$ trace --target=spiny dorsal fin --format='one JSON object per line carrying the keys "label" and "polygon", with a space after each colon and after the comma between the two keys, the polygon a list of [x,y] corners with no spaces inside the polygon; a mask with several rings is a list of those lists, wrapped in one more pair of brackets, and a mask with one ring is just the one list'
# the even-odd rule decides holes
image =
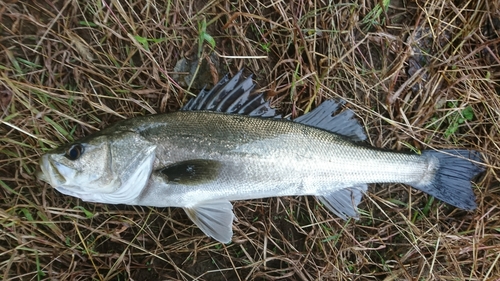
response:
{"label": "spiny dorsal fin", "polygon": [[344,136],[353,141],[362,141],[366,139],[363,127],[359,124],[357,120],[353,119],[354,113],[352,110],[346,110],[336,115],[333,114],[346,102],[344,101],[326,100],[312,111],[293,120],[295,122],[326,130],[336,134]]}
{"label": "spiny dorsal fin", "polygon": [[265,117],[272,117],[276,116],[275,110],[271,108],[269,102],[265,101],[263,92],[252,96],[250,92],[254,89],[255,85],[252,80],[252,77],[242,78],[242,69],[232,78],[230,80],[227,75],[216,84],[210,91],[202,90],[196,98],[190,100],[181,110],[186,111],[211,111],[229,113],[252,116]]}

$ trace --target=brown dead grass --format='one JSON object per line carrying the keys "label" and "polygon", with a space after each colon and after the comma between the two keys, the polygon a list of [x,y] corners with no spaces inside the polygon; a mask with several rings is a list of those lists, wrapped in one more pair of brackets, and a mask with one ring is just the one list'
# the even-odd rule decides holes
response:
{"label": "brown dead grass", "polygon": [[[393,1],[386,11],[376,12],[379,1],[280,1],[248,2],[155,0],[135,1],[9,1],[0,1],[0,242],[0,279],[5,280],[415,280],[494,280],[500,276],[499,144],[500,96],[500,5],[494,1]],[[35,179],[34,172],[41,154],[53,147],[96,131],[121,118],[177,110],[189,93],[171,78],[174,65],[182,57],[192,58],[198,49],[198,24],[204,17],[208,23],[207,31],[216,41],[215,52],[223,70],[232,73],[243,67],[252,72],[261,89],[268,91],[274,105],[293,117],[302,114],[326,99],[340,97],[346,99],[367,128],[371,145],[391,149],[468,147],[483,152],[488,170],[477,182],[478,210],[469,213],[453,208],[407,186],[397,185],[372,186],[361,207],[361,221],[344,222],[320,206],[311,198],[275,198],[235,203],[235,235],[232,244],[222,245],[204,236],[180,210],[92,204],[60,194]],[[423,64],[408,75],[409,62],[419,47],[425,55],[416,58]],[[469,105],[473,113],[472,120],[458,121]],[[212,52],[205,43],[204,59]],[[136,38],[149,38],[148,47]]]}

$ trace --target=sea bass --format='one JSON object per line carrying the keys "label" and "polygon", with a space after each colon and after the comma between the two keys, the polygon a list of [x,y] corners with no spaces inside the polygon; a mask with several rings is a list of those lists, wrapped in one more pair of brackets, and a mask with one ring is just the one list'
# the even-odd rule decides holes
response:
{"label": "sea bass", "polygon": [[362,143],[366,138],[363,128],[353,117],[353,111],[346,109],[337,114],[343,102],[330,100],[324,102],[312,111],[292,121],[278,116],[262,94],[250,94],[255,86],[250,77],[243,79],[241,71],[231,79],[226,76],[210,91],[202,91],[178,112],[138,117],[121,121],[105,129],[43,155],[40,161],[41,172],[37,175],[60,192],[90,202],[166,207],[182,207],[193,222],[207,235],[223,243],[231,242],[234,215],[230,201],[280,196],[314,195],[330,210],[341,218],[357,217],[357,207],[369,183],[405,183],[456,207],[471,211],[476,207],[475,198],[471,185],[472,178],[482,170],[480,153],[474,151],[459,149],[437,151],[431,150],[423,151],[420,155],[377,149]]}

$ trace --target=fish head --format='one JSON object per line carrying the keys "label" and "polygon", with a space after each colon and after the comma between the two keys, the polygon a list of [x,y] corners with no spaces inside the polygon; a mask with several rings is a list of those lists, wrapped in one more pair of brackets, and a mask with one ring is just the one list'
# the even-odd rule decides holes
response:
{"label": "fish head", "polygon": [[96,134],[58,148],[43,155],[40,160],[40,171],[37,175],[39,179],[48,183],[61,193],[80,198],[85,201],[116,204],[127,203],[136,198],[145,187],[152,172],[156,146],[135,132],[123,132],[115,131],[109,134]]}

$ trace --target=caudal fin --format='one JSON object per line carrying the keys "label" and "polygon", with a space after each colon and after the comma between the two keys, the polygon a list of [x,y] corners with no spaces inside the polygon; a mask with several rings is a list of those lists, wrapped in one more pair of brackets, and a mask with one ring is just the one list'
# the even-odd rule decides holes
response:
{"label": "caudal fin", "polygon": [[456,207],[467,210],[472,210],[476,208],[475,196],[471,185],[471,181],[476,175],[484,170],[481,166],[474,162],[483,162],[480,155],[477,151],[461,150],[450,150],[432,151],[423,151],[423,155],[436,158],[439,162],[435,176],[432,181],[426,184],[416,184],[414,187],[447,203]]}

